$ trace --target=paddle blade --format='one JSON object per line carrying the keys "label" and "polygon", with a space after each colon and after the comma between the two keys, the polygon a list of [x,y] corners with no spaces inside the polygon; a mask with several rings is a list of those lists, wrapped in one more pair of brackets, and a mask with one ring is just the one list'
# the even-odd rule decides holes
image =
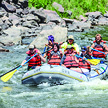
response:
{"label": "paddle blade", "polygon": [[17,70],[17,69],[14,70],[5,74],[1,77],[1,79],[3,82],[7,82],[13,75]]}
{"label": "paddle blade", "polygon": [[101,62],[100,61],[99,59],[88,59],[88,60],[91,64],[96,65]]}

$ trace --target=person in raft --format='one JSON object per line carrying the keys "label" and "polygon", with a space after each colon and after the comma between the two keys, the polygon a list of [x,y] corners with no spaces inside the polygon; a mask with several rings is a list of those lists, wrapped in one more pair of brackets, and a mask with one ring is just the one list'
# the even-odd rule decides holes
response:
{"label": "person in raft", "polygon": [[[105,45],[106,41],[103,41],[101,35],[100,34],[96,34],[95,39],[93,42],[93,45],[92,43],[91,48],[94,48],[92,49],[91,49],[93,57],[98,58],[106,58],[106,56],[108,53],[108,48],[106,44]],[[103,52],[105,53],[100,53]],[[97,51],[96,52],[96,50],[97,50]]]}
{"label": "person in raft", "polygon": [[[91,72],[91,63],[87,60],[85,59],[92,59],[91,54],[88,50],[87,47],[83,46],[82,48],[81,46],[81,53],[80,57],[82,58],[79,58],[79,67],[80,69],[81,67],[82,71],[86,71],[86,74],[89,74],[90,70]],[[89,69],[87,70],[83,70],[84,69]],[[88,73],[87,73],[87,72],[88,72]]]}
{"label": "person in raft", "polygon": [[66,49],[68,45],[71,45],[73,48],[74,46],[74,48],[78,55],[79,53],[79,46],[75,43],[73,35],[69,35],[65,43],[59,43],[61,44],[61,48],[62,48]]}
{"label": "person in raft", "polygon": [[[30,45],[29,47],[29,51],[26,52],[27,56],[25,60],[22,61],[21,65],[24,66],[24,64],[28,59],[29,61],[28,62],[28,66],[27,70],[34,69],[40,66],[41,66],[41,61],[46,62],[45,58],[43,57],[42,56],[39,50],[37,48],[36,49],[34,45]],[[30,60],[29,59],[36,54],[37,52],[37,55]]]}
{"label": "person in raft", "polygon": [[[54,43],[54,36],[51,35],[48,36],[48,44],[45,44],[45,46],[47,46],[47,52],[44,54],[44,58],[47,57],[47,60],[49,60],[49,56],[51,51],[53,50],[51,49]],[[50,51],[49,49],[51,49]],[[49,50],[49,51],[48,50]]]}
{"label": "person in raft", "polygon": [[60,65],[72,70],[82,73],[87,74],[89,74],[89,70],[81,67],[79,69],[79,60],[76,55],[77,53],[74,48],[75,47],[73,47],[70,45],[68,45],[66,49],[67,49],[67,50],[61,60]]}
{"label": "person in raft", "polygon": [[60,65],[61,59],[63,55],[61,51],[60,52],[58,43],[54,43],[52,47],[52,51],[50,53],[49,57],[48,64],[53,65]]}

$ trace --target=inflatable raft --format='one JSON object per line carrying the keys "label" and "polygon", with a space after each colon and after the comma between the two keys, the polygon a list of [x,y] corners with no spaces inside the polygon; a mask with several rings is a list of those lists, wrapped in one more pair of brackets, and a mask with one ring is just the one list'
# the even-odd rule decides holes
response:
{"label": "inflatable raft", "polygon": [[77,72],[66,68],[62,66],[53,65],[46,64],[42,65],[42,66],[35,69],[29,71],[24,74],[22,78],[22,84],[36,84],[36,85],[47,82],[50,83],[58,83],[62,81],[66,81],[71,82],[73,81],[73,79],[80,81],[89,81],[101,76],[105,73],[107,72],[108,65],[106,64],[100,64],[93,66],[92,64],[91,69],[91,70],[89,74],[89,75],[82,73]]}

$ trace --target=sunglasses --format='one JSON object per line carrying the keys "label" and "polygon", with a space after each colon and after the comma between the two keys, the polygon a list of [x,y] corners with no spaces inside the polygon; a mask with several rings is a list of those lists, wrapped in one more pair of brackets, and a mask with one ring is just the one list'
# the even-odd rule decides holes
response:
{"label": "sunglasses", "polygon": [[67,39],[72,41],[74,39]]}
{"label": "sunglasses", "polygon": [[35,50],[32,48],[28,49],[31,50]]}

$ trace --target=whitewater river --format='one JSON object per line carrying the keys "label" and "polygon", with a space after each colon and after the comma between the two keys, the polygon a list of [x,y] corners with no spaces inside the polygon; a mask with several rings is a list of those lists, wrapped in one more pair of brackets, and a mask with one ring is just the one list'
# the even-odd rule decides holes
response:
{"label": "whitewater river", "polygon": [[[90,82],[83,82],[73,81],[72,83],[68,84],[61,85],[51,86],[48,84],[43,84],[36,87],[36,86],[21,85],[21,79],[23,75],[26,70],[27,66],[24,66],[18,70],[8,82],[2,82],[0,79],[0,108],[108,108],[108,83],[107,76],[105,76],[104,80],[97,79]],[[25,52],[27,51],[27,46],[11,46],[13,47],[8,47],[6,48],[10,50],[10,52],[6,52],[0,53],[0,75],[14,68],[19,65],[25,58],[26,56]],[[104,38],[106,38],[108,33],[108,27],[98,27],[94,30],[90,30],[82,33],[70,33],[68,34],[73,34],[77,43],[80,45],[78,46],[84,46],[91,45],[92,42],[96,33],[101,33]],[[108,42],[107,40],[107,44],[108,46]],[[43,51],[42,49],[41,52]]]}

